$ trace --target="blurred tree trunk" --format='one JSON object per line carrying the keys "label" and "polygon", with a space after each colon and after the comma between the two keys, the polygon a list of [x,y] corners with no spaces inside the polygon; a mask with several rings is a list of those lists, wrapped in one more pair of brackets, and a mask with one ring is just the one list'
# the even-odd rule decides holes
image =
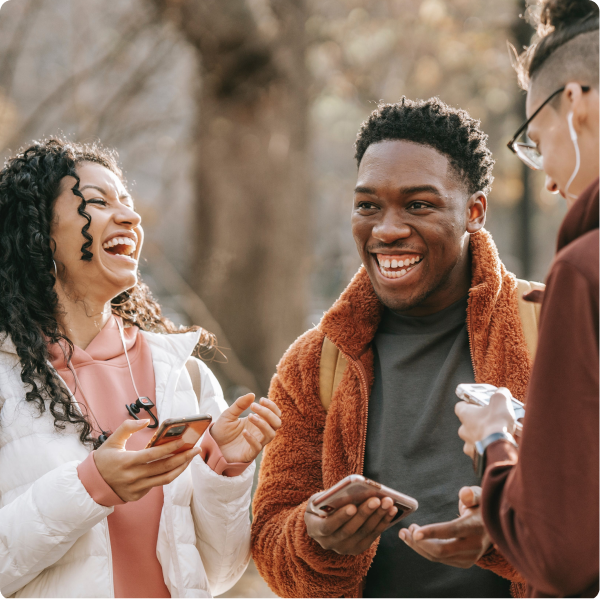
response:
{"label": "blurred tree trunk", "polygon": [[249,5],[245,0],[151,0],[164,17],[175,23],[199,53],[200,77],[196,139],[195,177],[197,205],[193,244],[196,261],[191,274],[192,283],[224,331],[245,365],[254,372],[264,393],[283,350],[303,331],[308,270],[309,207],[307,183],[308,74],[305,65],[305,36],[306,8],[304,0],[277,0]]}
{"label": "blurred tree trunk", "polygon": [[[521,264],[521,271],[517,276],[529,279],[532,275],[533,267],[535,263],[534,248],[533,222],[535,207],[531,192],[531,169],[524,164],[520,165],[522,175],[523,191],[516,207],[516,227],[515,225],[517,255]],[[527,0],[518,0],[519,12],[515,11],[516,18],[511,28],[511,32],[515,45],[519,52],[530,44],[533,32],[532,27],[523,17],[527,9]],[[521,94],[517,97],[515,110],[520,122],[526,121],[525,96]]]}

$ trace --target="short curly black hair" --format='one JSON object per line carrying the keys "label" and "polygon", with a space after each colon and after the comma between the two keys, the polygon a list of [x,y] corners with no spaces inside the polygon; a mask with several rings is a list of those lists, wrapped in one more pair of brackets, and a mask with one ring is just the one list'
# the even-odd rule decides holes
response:
{"label": "short curly black hair", "polygon": [[393,104],[381,103],[362,124],[355,143],[356,152],[355,157],[359,165],[369,145],[386,140],[404,140],[430,146],[448,157],[452,166],[466,183],[469,195],[482,190],[486,195],[490,192],[493,179],[492,173],[494,162],[491,152],[487,146],[488,136],[480,128],[480,121],[473,119],[465,110],[452,108],[436,97],[427,100],[413,101],[403,96],[399,102]]}

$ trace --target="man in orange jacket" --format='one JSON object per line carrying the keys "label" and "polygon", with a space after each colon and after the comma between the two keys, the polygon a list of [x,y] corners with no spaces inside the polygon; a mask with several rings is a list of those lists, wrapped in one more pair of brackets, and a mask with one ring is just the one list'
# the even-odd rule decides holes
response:
{"label": "man in orange jacket", "polygon": [[[265,452],[253,508],[252,547],[257,569],[276,593],[284,597],[398,596],[419,597],[508,597],[510,584],[522,579],[490,544],[477,506],[468,506],[457,520],[456,497],[461,486],[479,484],[456,436],[455,391],[457,383],[482,382],[509,387],[518,399],[525,395],[531,362],[520,321],[515,277],[502,265],[491,237],[484,229],[493,162],[478,122],[435,99],[417,102],[405,99],[394,105],[381,105],[362,126],[355,149],[359,168],[353,204],[352,231],[364,265],[318,326],[301,336],[282,357],[268,395],[282,410],[282,427]],[[456,538],[446,545],[434,564],[411,550],[398,535],[399,524],[383,532],[396,513],[391,499],[370,499],[357,507],[351,504],[322,519],[306,511],[310,497],[356,472],[418,499],[420,507],[415,516],[422,523],[454,520]],[[325,336],[349,362],[326,413],[320,401],[320,358]]]}

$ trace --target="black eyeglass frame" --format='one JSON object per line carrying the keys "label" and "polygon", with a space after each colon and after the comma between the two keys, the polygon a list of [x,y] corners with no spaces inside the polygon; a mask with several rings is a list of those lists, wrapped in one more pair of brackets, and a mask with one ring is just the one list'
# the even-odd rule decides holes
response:
{"label": "black eyeglass frame", "polygon": [[[518,130],[511,140],[508,142],[507,146],[511,151],[519,156],[518,152],[515,150],[514,146],[517,140],[527,128],[530,123],[545,106],[558,94],[565,90],[566,86],[563,86],[551,94],[525,122]],[[582,85],[581,88],[584,93],[590,91],[591,87]],[[532,148],[536,148],[535,144],[522,143],[521,145]]]}

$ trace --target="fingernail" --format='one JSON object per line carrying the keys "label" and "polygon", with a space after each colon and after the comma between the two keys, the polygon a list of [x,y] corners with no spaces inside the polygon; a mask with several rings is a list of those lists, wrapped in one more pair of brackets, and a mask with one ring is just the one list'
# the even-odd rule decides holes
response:
{"label": "fingernail", "polygon": [[350,516],[351,516],[355,513],[355,509],[356,510],[354,506],[348,506],[346,509],[346,514]]}
{"label": "fingernail", "polygon": [[405,541],[405,535],[406,537],[405,530],[406,529],[401,529],[399,533],[399,537],[404,541]]}
{"label": "fingernail", "polygon": [[375,498],[374,498],[370,500],[368,504],[368,508],[373,509],[377,508],[379,504],[379,501]]}
{"label": "fingernail", "polygon": [[398,511],[397,507],[393,507],[390,512],[391,517],[396,515]]}
{"label": "fingernail", "polygon": [[419,530],[413,533],[413,538],[418,541],[422,539],[423,539],[424,536],[423,533]]}

